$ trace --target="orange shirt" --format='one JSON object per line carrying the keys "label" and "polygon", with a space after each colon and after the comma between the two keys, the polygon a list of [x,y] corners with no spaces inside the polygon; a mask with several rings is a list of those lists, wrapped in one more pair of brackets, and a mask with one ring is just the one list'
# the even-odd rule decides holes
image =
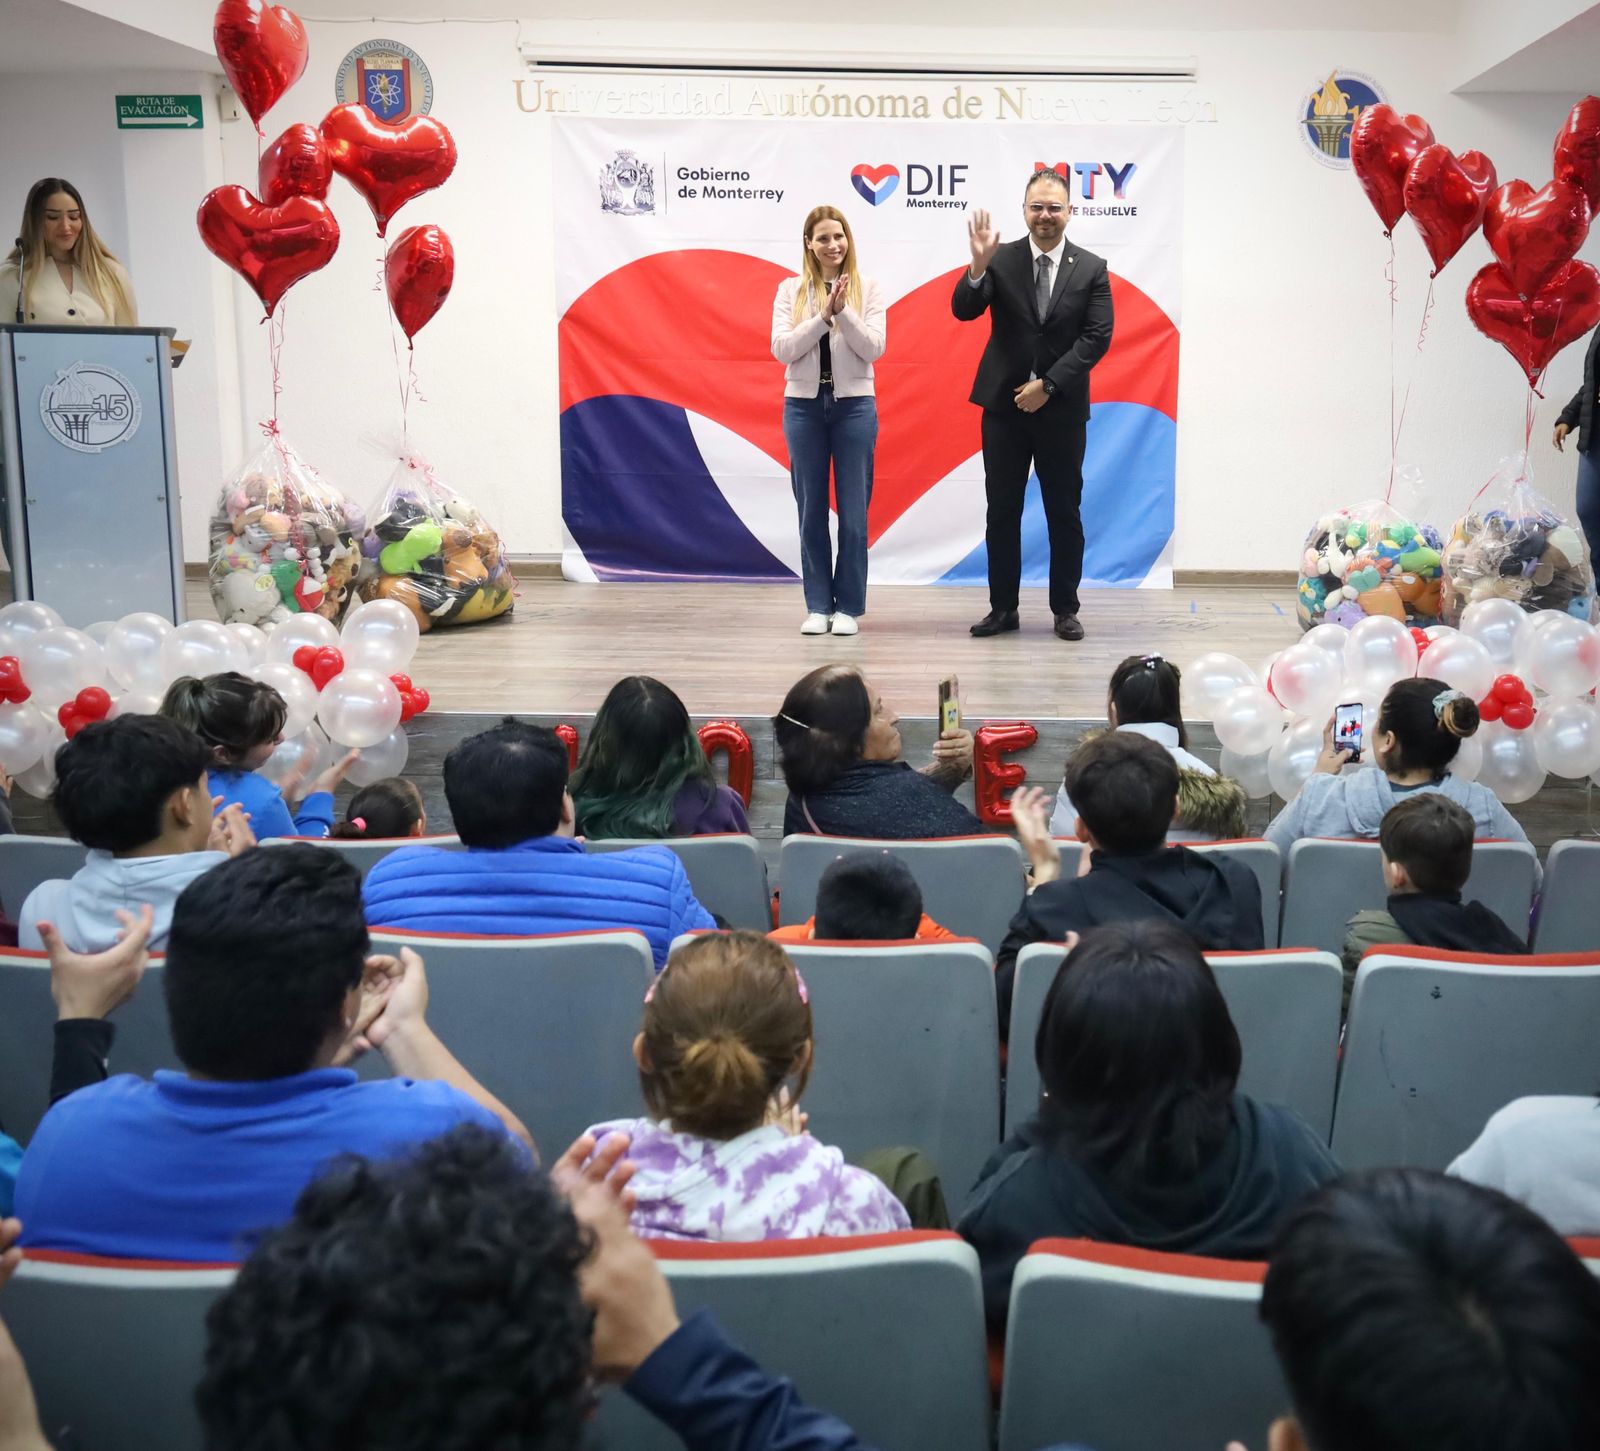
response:
{"label": "orange shirt", "polygon": [[[768,934],[771,939],[782,942],[803,942],[813,939],[815,917],[804,923],[777,928]],[[944,928],[927,915],[923,913],[915,935],[916,940],[928,940],[935,941],[956,940],[956,935]]]}

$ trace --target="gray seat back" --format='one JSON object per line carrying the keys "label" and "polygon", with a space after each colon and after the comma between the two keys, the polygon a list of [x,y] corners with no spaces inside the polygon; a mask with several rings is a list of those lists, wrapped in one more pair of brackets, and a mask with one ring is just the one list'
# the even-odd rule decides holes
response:
{"label": "gray seat back", "polygon": [[1278,944],[1283,864],[1281,854],[1275,844],[1265,840],[1242,839],[1229,841],[1185,843],[1192,849],[1203,854],[1225,855],[1245,866],[1256,876],[1261,894],[1263,929],[1263,944],[1269,947]]}
{"label": "gray seat back", "polygon": [[465,849],[456,835],[437,836],[364,839],[311,838],[289,837],[268,838],[261,842],[262,846],[312,845],[332,851],[355,867],[363,880],[375,864],[396,851],[407,847],[426,846],[457,852]]}
{"label": "gray seat back", "polygon": [[[842,1418],[866,1444],[888,1451],[988,1451],[990,1418],[985,1337],[976,1254],[952,1234],[908,1234],[734,1245],[655,1243],[682,1316],[707,1306],[734,1341],[769,1371],[792,1379],[807,1403]],[[603,1393],[593,1438],[598,1451],[681,1451],[681,1442],[617,1390]]]}
{"label": "gray seat back", "polygon": [[1600,842],[1567,838],[1554,844],[1548,853],[1533,948],[1540,953],[1600,952]]}
{"label": "gray seat back", "polygon": [[1289,1403],[1267,1330],[1258,1319],[1263,1265],[1163,1254],[1080,1241],[1044,1240],[1023,1257],[1015,1276],[1008,1318],[998,1451],[1032,1451],[1071,1442],[1102,1451],[1193,1451],[1241,1440],[1255,1446]]}
{"label": "gray seat back", "polygon": [[[1388,894],[1381,867],[1381,852],[1377,842],[1310,838],[1295,841],[1288,852],[1279,942],[1285,947],[1312,947],[1338,955],[1342,950],[1348,921],[1357,911],[1384,908]],[[1525,938],[1538,875],[1538,864],[1534,848],[1526,842],[1480,841],[1474,845],[1472,871],[1462,895],[1465,900],[1477,900],[1498,914],[1513,931]]]}
{"label": "gray seat back", "polygon": [[[1332,1124],[1340,1023],[1342,975],[1338,959],[1330,954],[1281,949],[1253,953],[1206,954],[1240,1038],[1242,1057],[1239,1090],[1259,1100],[1284,1105],[1297,1112],[1326,1140]],[[1014,991],[1006,1099],[1006,1133],[1010,1133],[1037,1110],[1041,1086],[1034,1048],[1045,997],[1066,953],[1057,944],[1031,944],[1018,955]]]}
{"label": "gray seat back", "polygon": [[18,921],[25,902],[32,890],[46,880],[71,877],[84,865],[87,853],[83,846],[67,837],[8,834],[0,836],[0,906],[12,921]]}
{"label": "gray seat back", "polygon": [[1007,835],[907,841],[795,835],[784,838],[779,857],[780,926],[800,924],[814,916],[818,881],[829,864],[846,853],[857,851],[885,851],[904,861],[922,890],[924,911],[950,932],[976,939],[996,953],[1023,898],[1026,861],[1019,844]]}
{"label": "gray seat back", "polygon": [[[430,991],[428,1019],[433,1029],[473,1076],[517,1114],[531,1131],[544,1161],[549,1163],[591,1124],[612,1118],[637,1116],[643,1109],[632,1043],[640,1027],[644,995],[655,974],[648,940],[636,930],[609,930],[552,936],[474,938],[374,930],[374,951],[395,951],[410,944],[424,959]],[[387,1072],[378,1054],[365,1055],[359,1071],[380,1076]]]}
{"label": "gray seat back", "polygon": [[679,857],[697,901],[731,927],[770,932],[772,925],[771,897],[765,861],[759,843],[751,835],[723,834],[687,838],[586,840],[590,853],[610,852],[648,846],[666,847]]}
{"label": "gray seat back", "polygon": [[1346,1170],[1398,1165],[1442,1170],[1474,1141],[1491,1115],[1517,1098],[1530,1095],[1594,1093],[1596,1086],[1596,1025],[1600,1023],[1600,954],[1554,958],[1483,958],[1413,947],[1370,951],[1361,962],[1352,996],[1334,1115],[1331,1151]]}

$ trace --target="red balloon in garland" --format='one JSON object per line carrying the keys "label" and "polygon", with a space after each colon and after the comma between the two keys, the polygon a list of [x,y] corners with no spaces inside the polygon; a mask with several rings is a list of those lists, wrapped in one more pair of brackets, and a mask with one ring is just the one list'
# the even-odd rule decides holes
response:
{"label": "red balloon in garland", "polygon": [[429,115],[417,115],[400,124],[383,123],[361,104],[345,104],[329,110],[320,127],[334,170],[351,182],[367,201],[375,217],[380,237],[385,235],[389,220],[407,201],[443,183],[453,171],[457,157],[456,145],[447,127]]}
{"label": "red balloon in garland", "polygon": [[326,203],[306,196],[293,196],[279,206],[266,206],[240,186],[224,186],[211,191],[201,203],[196,222],[207,247],[244,278],[260,298],[269,317],[286,291],[299,280],[326,265],[337,250],[340,228]]}
{"label": "red balloon in garland", "polygon": [[1407,175],[1416,156],[1435,141],[1430,125],[1418,115],[1400,115],[1392,107],[1381,103],[1363,108],[1352,128],[1349,148],[1352,168],[1388,233],[1405,212],[1404,188]]}
{"label": "red balloon in garland", "polygon": [[325,201],[332,177],[332,166],[320,134],[315,127],[305,123],[296,123],[288,128],[265,149],[258,166],[258,195],[267,206],[276,206],[297,195]]}
{"label": "red balloon in garland", "polygon": [[1478,272],[1467,286],[1466,307],[1473,322],[1485,335],[1500,343],[1517,360],[1531,386],[1536,387],[1545,369],[1558,352],[1600,324],[1600,274],[1591,264],[1569,262],[1533,299],[1520,296],[1499,265],[1491,262]]}
{"label": "red balloon in garland", "polygon": [[1519,178],[1499,187],[1488,199],[1483,224],[1485,238],[1517,293],[1532,298],[1575,257],[1589,232],[1590,208],[1583,191],[1569,183],[1553,180],[1537,191]]}
{"label": "red balloon in garland", "polygon": [[1555,178],[1584,190],[1592,212],[1600,213],[1600,96],[1591,95],[1575,104],[1555,141],[1553,152],[1553,173]]}
{"label": "red balloon in garland", "polygon": [[447,233],[435,225],[407,227],[388,248],[385,264],[387,295],[397,318],[409,341],[429,322],[448,297],[453,281],[455,262],[453,245]]}
{"label": "red balloon in garland", "polygon": [[304,27],[298,16],[286,7],[262,4],[262,0],[221,0],[214,14],[213,35],[215,49],[229,81],[259,131],[261,118],[304,73],[310,52]]}
{"label": "red balloon in garland", "polygon": [[1404,206],[1422,237],[1437,275],[1482,224],[1487,200],[1497,183],[1494,163],[1480,151],[1468,151],[1458,157],[1440,143],[1421,149],[1408,171],[1403,189]]}

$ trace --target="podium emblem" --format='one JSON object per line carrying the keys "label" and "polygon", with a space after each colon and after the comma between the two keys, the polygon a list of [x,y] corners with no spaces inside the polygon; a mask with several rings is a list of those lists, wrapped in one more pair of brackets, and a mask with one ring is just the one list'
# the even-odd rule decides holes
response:
{"label": "podium emblem", "polygon": [[40,417],[49,434],[66,447],[83,453],[98,453],[130,440],[138,430],[142,414],[141,397],[127,377],[106,365],[79,361],[62,371],[41,391]]}

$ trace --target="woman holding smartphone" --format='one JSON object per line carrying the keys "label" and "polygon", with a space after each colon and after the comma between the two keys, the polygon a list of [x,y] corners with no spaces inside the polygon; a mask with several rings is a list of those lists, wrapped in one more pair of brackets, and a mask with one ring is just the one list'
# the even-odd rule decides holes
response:
{"label": "woman holding smartphone", "polygon": [[[885,311],[877,284],[859,272],[851,231],[841,211],[826,205],[813,208],[804,221],[802,273],[779,284],[774,304],[771,352],[785,365],[784,435],[790,456],[792,485],[798,510],[806,614],[801,634],[855,635],[866,604],[867,524],[878,426],[872,364],[885,350]],[[838,552],[835,560],[829,530],[830,470],[838,513]]]}

